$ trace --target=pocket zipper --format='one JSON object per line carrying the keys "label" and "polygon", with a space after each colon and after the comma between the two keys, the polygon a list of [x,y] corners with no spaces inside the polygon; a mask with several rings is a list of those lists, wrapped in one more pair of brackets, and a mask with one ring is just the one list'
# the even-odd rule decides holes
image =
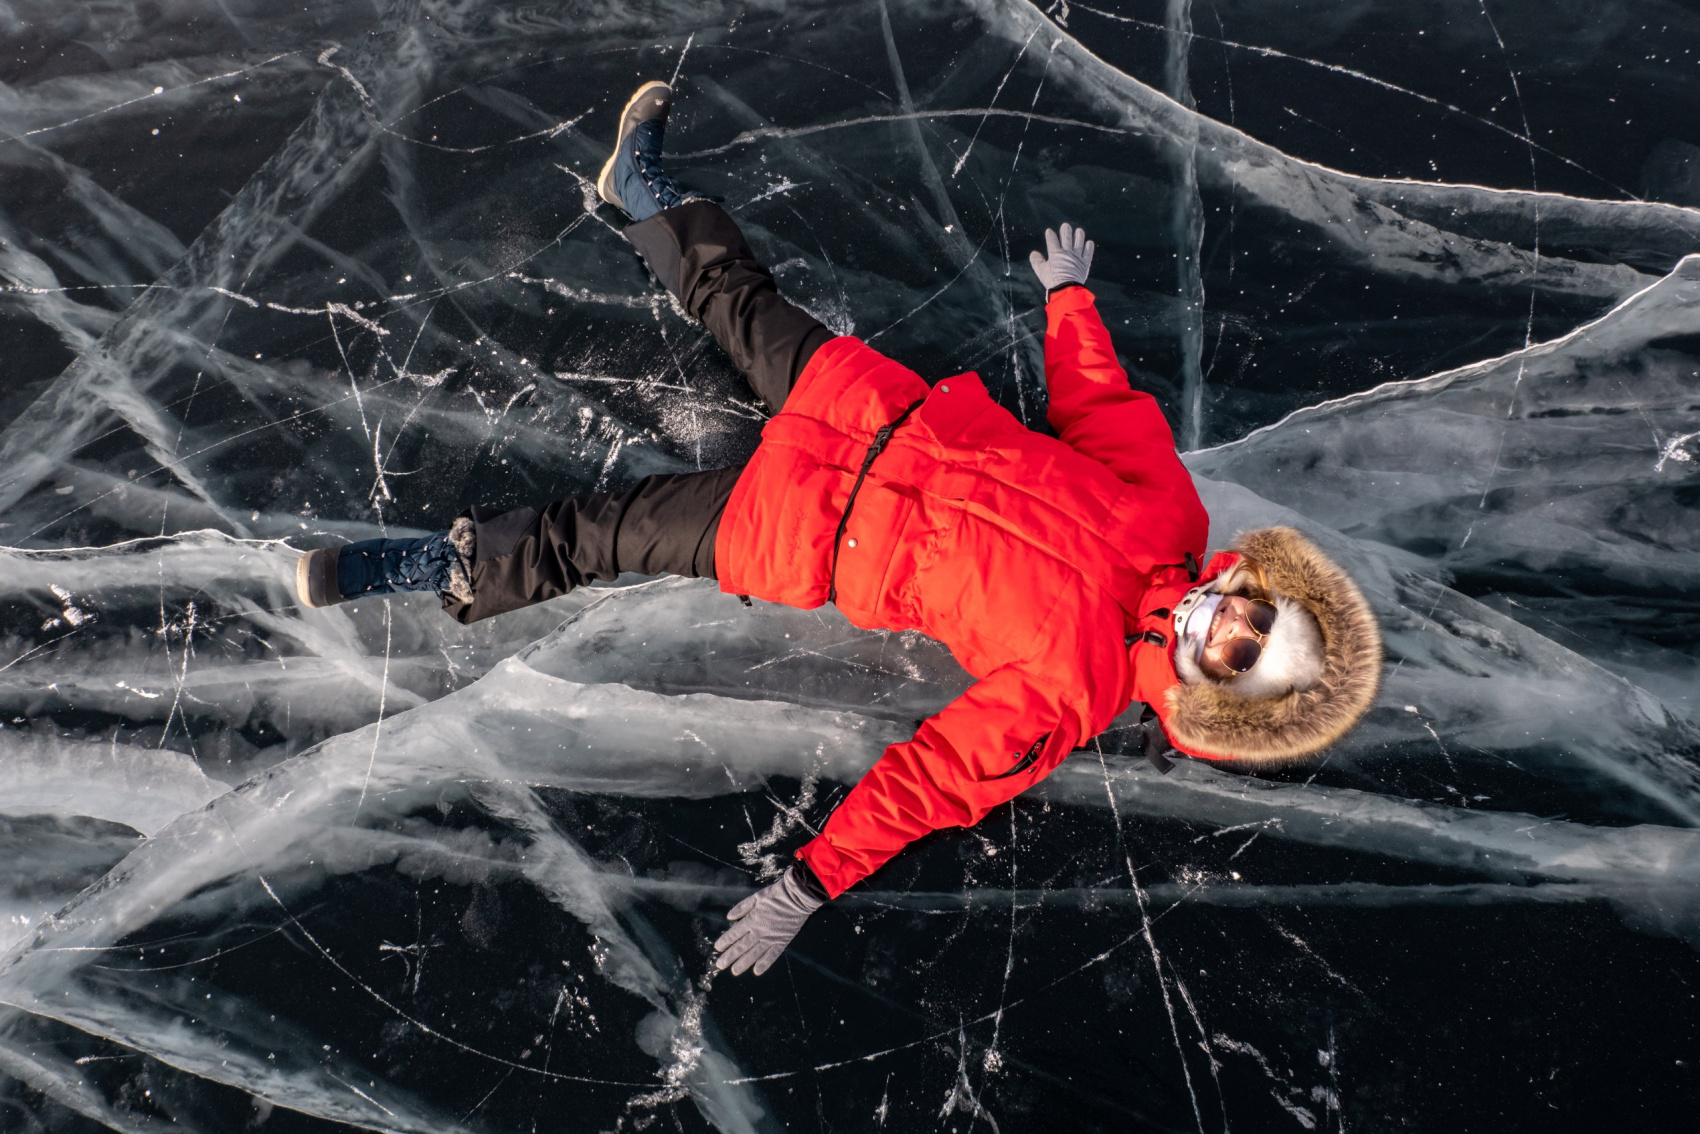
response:
{"label": "pocket zipper", "polygon": [[1020,756],[1017,763],[1007,771],[989,778],[995,780],[1012,777],[1029,769],[1038,759],[1052,734],[1048,732],[1037,739],[1024,756]]}

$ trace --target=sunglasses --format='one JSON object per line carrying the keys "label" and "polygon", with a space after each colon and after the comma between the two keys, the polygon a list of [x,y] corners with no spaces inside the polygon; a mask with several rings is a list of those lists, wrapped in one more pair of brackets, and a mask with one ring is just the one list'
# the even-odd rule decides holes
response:
{"label": "sunglasses", "polygon": [[1244,620],[1250,627],[1257,637],[1235,636],[1222,645],[1220,656],[1222,663],[1235,674],[1241,674],[1250,670],[1259,660],[1268,636],[1273,629],[1278,611],[1272,603],[1260,598],[1248,602],[1243,615]]}

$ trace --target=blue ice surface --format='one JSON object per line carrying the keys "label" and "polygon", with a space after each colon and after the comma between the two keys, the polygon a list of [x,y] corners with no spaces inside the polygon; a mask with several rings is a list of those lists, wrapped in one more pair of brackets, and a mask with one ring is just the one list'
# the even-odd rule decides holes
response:
{"label": "blue ice surface", "polygon": [[[1700,16],[1622,4],[1575,23],[1530,0],[1412,5],[943,2],[597,4],[13,0],[0,24],[0,359],[0,589],[0,1129],[509,1130],[1102,1130],[1684,1128],[1699,1101],[1700,826],[1700,139],[1692,130]],[[765,978],[712,976],[708,950],[729,905],[776,872],[876,757],[969,682],[938,643],[720,594],[711,582],[633,579],[462,628],[421,595],[302,610],[292,588],[299,548],[442,529],[465,504],[517,505],[745,459],[765,415],[724,355],[646,273],[592,187],[626,93],[654,76],[676,81],[670,167],[685,185],[721,196],[794,302],[934,378],[972,369],[1024,421],[1043,423],[1043,298],[1025,263],[1046,226],[1071,220],[1097,241],[1092,286],[1132,382],[1160,399],[1212,516],[1212,545],[1273,522],[1305,529],[1361,581],[1389,642],[1382,698],[1360,729],[1317,761],[1256,775],[1188,760],[1160,777],[1116,727],[977,828],[929,837],[817,917]]]}

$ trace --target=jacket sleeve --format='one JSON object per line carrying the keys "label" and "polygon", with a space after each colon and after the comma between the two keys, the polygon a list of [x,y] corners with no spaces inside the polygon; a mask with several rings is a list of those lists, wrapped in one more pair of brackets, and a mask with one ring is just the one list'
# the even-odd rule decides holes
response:
{"label": "jacket sleeve", "polygon": [[1022,666],[1008,666],[987,676],[922,726],[911,740],[891,745],[828,819],[821,833],[798,851],[833,898],[875,871],[909,843],[932,830],[973,825],[999,804],[1013,798],[1049,773],[1076,745],[1086,724],[1068,700],[1051,692],[1057,682],[1041,683]]}
{"label": "jacket sleeve", "polygon": [[1106,465],[1124,482],[1160,489],[1192,489],[1190,476],[1178,458],[1173,436],[1159,406],[1149,394],[1131,389],[1089,290],[1078,286],[1058,291],[1047,304],[1047,325],[1044,352],[1049,402],[1047,419],[1060,438],[1075,450]]}

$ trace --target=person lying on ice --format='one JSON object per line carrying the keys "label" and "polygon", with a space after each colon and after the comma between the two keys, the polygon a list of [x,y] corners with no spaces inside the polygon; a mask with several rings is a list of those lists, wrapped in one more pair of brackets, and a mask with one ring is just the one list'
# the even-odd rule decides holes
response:
{"label": "person lying on ice", "polygon": [[1209,519],[1154,398],[1131,388],[1085,285],[1095,245],[1065,223],[1031,264],[1047,294],[1044,354],[1052,436],[1028,429],[992,399],[972,372],[929,383],[852,336],[837,336],[782,296],[729,215],[712,201],[682,193],[659,162],[672,90],[654,81],[639,88],[622,113],[615,150],[600,174],[600,195],[633,219],[624,232],[657,278],[726,350],[773,413],[748,464],[706,472],[648,476],[626,489],[505,511],[473,506],[446,531],[414,540],[373,540],[305,553],[296,571],[301,600],[312,608],[388,591],[437,590],[449,615],[469,623],[629,572],[718,579],[722,591],[810,609],[832,602],[858,627],[918,630],[943,642],[977,683],[876,761],[780,879],[730,909],[731,928],[716,943],[718,967],[765,972],[812,913],[933,829],[969,826],[1043,778],[1136,701],[1150,706],[1175,749],[1207,759],[1265,762],[1305,756],[1342,737],[1374,701],[1380,675],[1381,643],[1373,615],[1355,585],[1307,539],[1289,527],[1252,531],[1204,564]]}

